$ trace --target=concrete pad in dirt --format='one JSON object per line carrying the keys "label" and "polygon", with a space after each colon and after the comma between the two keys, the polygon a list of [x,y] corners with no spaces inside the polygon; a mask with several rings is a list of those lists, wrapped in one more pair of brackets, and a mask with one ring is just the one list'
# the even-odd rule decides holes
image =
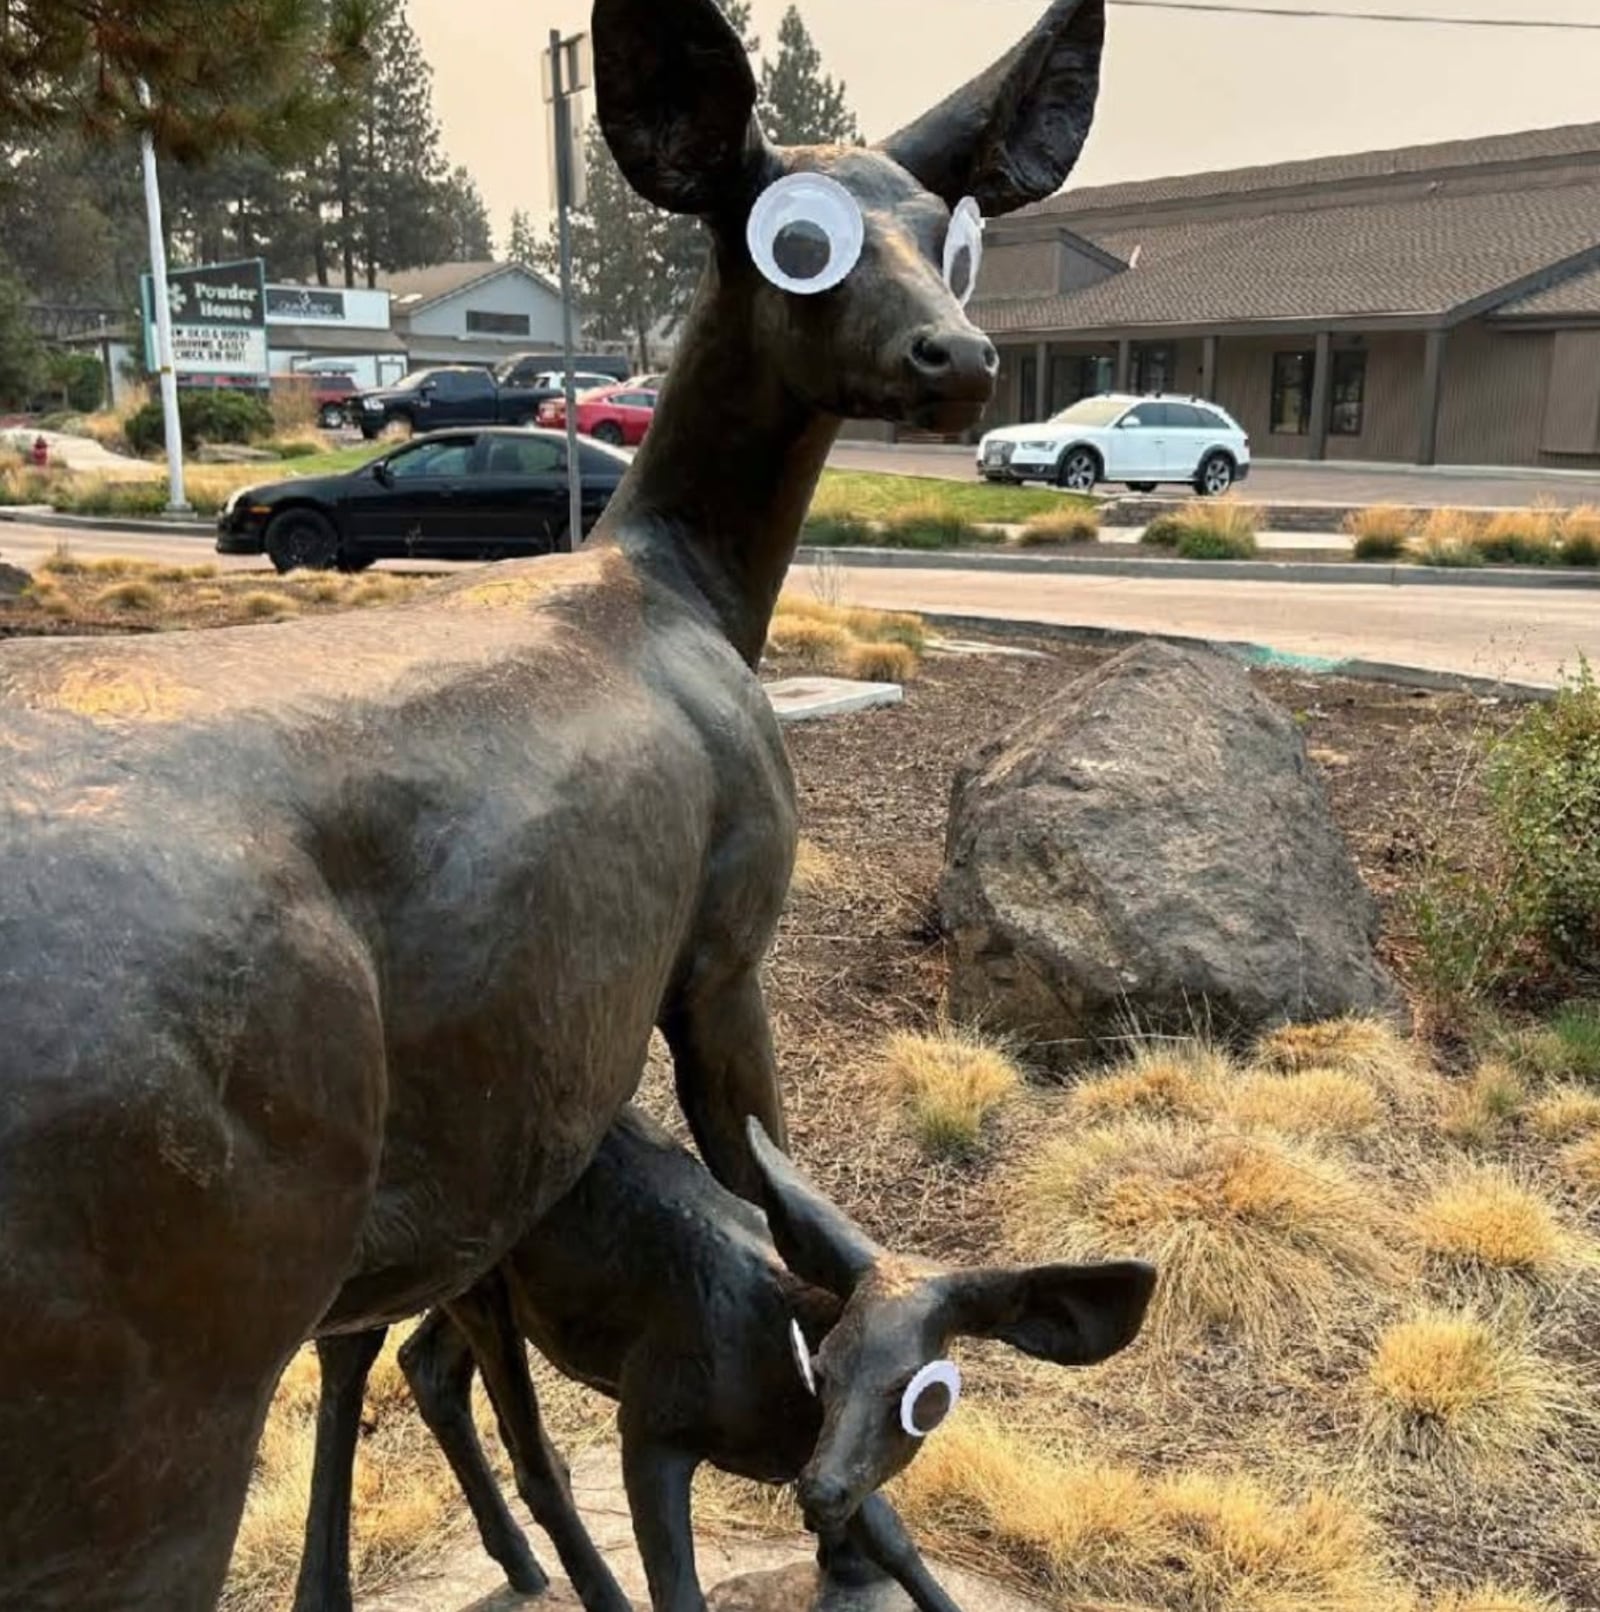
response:
{"label": "concrete pad in dirt", "polygon": [[[582,1612],[544,1535],[532,1526],[521,1503],[508,1494],[520,1525],[527,1529],[539,1562],[552,1577],[553,1589],[543,1597],[524,1597],[508,1591],[501,1571],[472,1534],[431,1569],[400,1590],[357,1600],[357,1612],[508,1612],[512,1609],[539,1607],[545,1612]],[[634,1543],[618,1453],[612,1446],[589,1450],[573,1464],[572,1485],[575,1500],[594,1541],[627,1595],[641,1608],[648,1608],[648,1587]],[[814,1541],[800,1533],[789,1539],[770,1541],[699,1537],[696,1544],[700,1580],[717,1607],[714,1587],[745,1576],[801,1569],[792,1582],[802,1586],[808,1578],[803,1569],[814,1559]],[[1034,1603],[962,1571],[930,1563],[937,1576],[965,1612],[1039,1612]],[[911,1602],[897,1594],[875,1602],[872,1612],[910,1612]],[[748,1600],[751,1586],[730,1585],[731,1612]],[[778,1612],[769,1589],[762,1601],[763,1612]],[[798,1599],[789,1612],[810,1612]]]}
{"label": "concrete pad in dirt", "polygon": [[904,689],[896,684],[869,683],[818,676],[783,680],[766,685],[766,691],[780,722],[791,723],[816,720],[903,703]]}

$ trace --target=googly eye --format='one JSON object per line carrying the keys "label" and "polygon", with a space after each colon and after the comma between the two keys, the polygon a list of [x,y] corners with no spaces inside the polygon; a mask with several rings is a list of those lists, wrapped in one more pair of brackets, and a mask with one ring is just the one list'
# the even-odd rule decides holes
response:
{"label": "googly eye", "polygon": [[796,173],[774,182],[758,199],[750,215],[747,232],[751,254],[762,275],[778,288],[799,295],[816,295],[838,286],[860,261],[865,239],[865,224],[859,205],[843,184],[816,173]]}
{"label": "googly eye", "polygon": [[976,289],[982,262],[985,224],[978,202],[970,196],[959,202],[953,213],[946,241],[944,259],[944,279],[963,308],[969,303]]}
{"label": "googly eye", "polygon": [[795,1363],[807,1390],[814,1398],[817,1394],[817,1385],[810,1350],[798,1321],[791,1320],[790,1336]]}
{"label": "googly eye", "polygon": [[900,1413],[902,1427],[909,1436],[920,1439],[928,1436],[949,1416],[959,1401],[961,1393],[961,1376],[958,1368],[952,1361],[935,1361],[919,1371],[906,1389],[902,1398]]}

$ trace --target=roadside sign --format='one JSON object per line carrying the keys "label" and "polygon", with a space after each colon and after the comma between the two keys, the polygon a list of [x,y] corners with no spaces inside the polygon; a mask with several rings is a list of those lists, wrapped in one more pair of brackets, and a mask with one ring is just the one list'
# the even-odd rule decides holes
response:
{"label": "roadside sign", "polygon": [[[168,302],[171,315],[174,365],[180,384],[195,379],[226,379],[268,384],[269,358],[266,325],[267,304],[264,260],[256,259],[169,272]],[[142,276],[147,366],[158,368],[155,352],[153,283],[149,274]]]}

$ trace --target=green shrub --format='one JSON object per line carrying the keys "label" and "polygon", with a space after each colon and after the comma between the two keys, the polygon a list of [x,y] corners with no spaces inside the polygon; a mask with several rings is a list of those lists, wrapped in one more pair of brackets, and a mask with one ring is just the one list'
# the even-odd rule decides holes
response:
{"label": "green shrub", "polygon": [[[1425,870],[1411,901],[1425,976],[1441,996],[1464,999],[1493,995],[1501,990],[1580,975],[1600,964],[1600,691],[1586,662],[1549,702],[1529,710],[1489,751],[1485,772],[1487,803],[1483,842],[1469,867],[1436,865]],[[1600,1057],[1600,1027],[1593,1034]]]}
{"label": "green shrub", "polygon": [[801,543],[816,547],[846,547],[873,546],[877,544],[879,535],[876,527],[866,521],[847,516],[813,515],[802,526]]}
{"label": "green shrub", "polygon": [[1177,553],[1180,558],[1196,560],[1231,560],[1251,558],[1257,554],[1258,548],[1254,534],[1247,531],[1235,531],[1222,527],[1194,526],[1185,531],[1177,546]]}
{"label": "green shrub", "polygon": [[1513,1051],[1517,1061],[1550,1081],[1579,1082],[1600,1087],[1600,1002],[1576,1001],[1565,1005],[1538,1029],[1518,1035]]}
{"label": "green shrub", "polygon": [[993,528],[979,525],[964,517],[932,506],[924,509],[910,508],[886,521],[876,536],[876,542],[886,547],[920,550],[954,549],[1001,542],[1004,535]]}
{"label": "green shrub", "polygon": [[1234,499],[1195,500],[1174,514],[1160,516],[1142,533],[1141,544],[1175,551],[1181,558],[1205,560],[1250,558],[1257,553],[1256,533],[1260,520],[1259,511]]}
{"label": "green shrub", "polygon": [[1366,562],[1392,562],[1401,559],[1406,554],[1407,538],[1403,535],[1372,532],[1357,536],[1353,545],[1353,555],[1356,560]]}
{"label": "green shrub", "polygon": [[1561,555],[1557,534],[1557,519],[1549,509],[1504,511],[1491,518],[1473,543],[1485,562],[1540,566],[1559,563]]}
{"label": "green shrub", "polygon": [[[269,405],[252,393],[231,390],[187,391],[179,396],[180,423],[185,451],[191,451],[201,443],[250,443],[270,438],[275,428]],[[143,455],[165,447],[164,420],[160,402],[151,402],[132,414],[124,424],[124,433],[133,452]]]}
{"label": "green shrub", "polygon": [[1572,566],[1594,567],[1600,564],[1600,508],[1585,505],[1567,512],[1561,524],[1560,550],[1563,563]]}
{"label": "green shrub", "polygon": [[1353,540],[1354,557],[1361,561],[1394,561],[1402,557],[1406,551],[1413,525],[1413,518],[1406,509],[1387,505],[1377,505],[1353,511],[1345,520],[1344,529]]}
{"label": "green shrub", "polygon": [[1018,545],[1022,547],[1046,546],[1056,544],[1088,544],[1097,542],[1100,535],[1100,517],[1096,509],[1070,506],[1062,509],[1034,516],[1025,523],[1017,537]]}
{"label": "green shrub", "polygon": [[1140,544],[1148,546],[1176,550],[1186,531],[1185,523],[1176,514],[1160,515],[1145,529],[1140,538]]}

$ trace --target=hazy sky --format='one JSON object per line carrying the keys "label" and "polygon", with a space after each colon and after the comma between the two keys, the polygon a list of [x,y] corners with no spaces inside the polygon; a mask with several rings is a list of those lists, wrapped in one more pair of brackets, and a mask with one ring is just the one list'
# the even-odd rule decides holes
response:
{"label": "hazy sky", "polygon": [[[1600,33],[1544,33],[1134,10],[1113,6],[1099,118],[1073,183],[1097,183],[1600,119]],[[409,0],[410,14],[435,70],[435,96],[448,156],[469,166],[483,190],[503,246],[510,212],[520,206],[542,215],[548,206],[546,137],[537,56],[553,26],[572,33],[588,27],[588,0]],[[828,70],[843,78],[866,137],[879,138],[900,126],[1008,48],[1044,9],[1044,0],[799,0]],[[1274,0],[1295,9],[1402,11],[1430,16],[1529,17],[1592,22],[1600,20],[1598,0]],[[773,40],[787,0],[754,0],[763,45]]]}

